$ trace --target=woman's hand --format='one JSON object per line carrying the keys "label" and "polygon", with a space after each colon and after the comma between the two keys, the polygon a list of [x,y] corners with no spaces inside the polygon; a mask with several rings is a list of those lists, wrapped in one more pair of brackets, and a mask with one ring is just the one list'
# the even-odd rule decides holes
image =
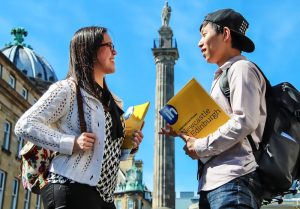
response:
{"label": "woman's hand", "polygon": [[80,151],[87,151],[92,150],[96,139],[96,135],[94,133],[90,133],[84,132],[79,136],[75,138],[75,140],[73,148],[73,153]]}
{"label": "woman's hand", "polygon": [[133,149],[137,149],[142,141],[144,136],[143,137],[143,133],[140,131],[134,131],[133,136]]}

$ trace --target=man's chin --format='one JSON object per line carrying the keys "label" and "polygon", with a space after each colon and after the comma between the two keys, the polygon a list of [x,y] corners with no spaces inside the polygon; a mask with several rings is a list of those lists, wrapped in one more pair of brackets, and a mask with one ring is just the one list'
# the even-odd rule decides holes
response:
{"label": "man's chin", "polygon": [[208,57],[204,57],[204,59],[205,59],[207,63],[211,63],[211,61]]}
{"label": "man's chin", "polygon": [[210,57],[208,57],[204,55],[203,56],[203,57],[206,61],[208,63],[212,63],[210,61]]}

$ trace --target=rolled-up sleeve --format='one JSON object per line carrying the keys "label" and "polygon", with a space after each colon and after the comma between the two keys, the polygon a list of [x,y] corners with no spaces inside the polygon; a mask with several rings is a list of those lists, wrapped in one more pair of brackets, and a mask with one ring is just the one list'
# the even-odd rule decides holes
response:
{"label": "rolled-up sleeve", "polygon": [[[238,143],[251,133],[258,127],[260,120],[260,107],[261,97],[264,96],[262,90],[262,82],[260,76],[252,63],[244,61],[237,62],[232,65],[228,72],[228,78],[230,89],[230,94],[231,112],[229,113],[231,117],[228,121],[214,132],[203,138],[197,139],[194,145],[195,150],[199,157],[207,157],[216,155],[229,149],[237,143]],[[212,98],[223,98],[218,103],[222,106],[224,106],[226,102],[228,106],[227,98],[223,95],[217,81],[217,83],[212,90]]]}

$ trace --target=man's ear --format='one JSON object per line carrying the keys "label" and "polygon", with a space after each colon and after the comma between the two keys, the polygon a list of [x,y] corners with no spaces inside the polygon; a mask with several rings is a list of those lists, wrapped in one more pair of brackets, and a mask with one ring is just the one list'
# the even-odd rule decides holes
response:
{"label": "man's ear", "polygon": [[226,41],[231,40],[231,32],[229,28],[228,27],[224,27],[223,30],[223,40]]}

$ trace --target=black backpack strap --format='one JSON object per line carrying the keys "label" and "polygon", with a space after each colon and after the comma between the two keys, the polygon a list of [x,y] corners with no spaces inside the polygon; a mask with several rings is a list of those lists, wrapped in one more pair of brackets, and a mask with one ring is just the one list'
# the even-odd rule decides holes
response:
{"label": "black backpack strap", "polygon": [[272,87],[270,82],[267,78],[263,72],[259,67],[258,65],[253,62],[250,62],[254,64],[261,74],[265,80],[266,84],[266,97],[270,96],[272,95],[271,91],[272,93]]}
{"label": "black backpack strap", "polygon": [[203,173],[204,166],[208,163],[210,162],[218,156],[212,156],[211,158],[210,156],[210,160],[209,158],[204,164],[199,158],[198,162],[198,166],[197,164],[198,167],[197,170],[197,180],[201,180],[200,179]]}
{"label": "black backpack strap", "polygon": [[[230,105],[230,88],[228,78],[228,72],[231,66],[230,67],[223,71],[223,72],[220,77],[219,85],[222,92],[228,100]],[[272,87],[269,81],[261,69],[253,62],[250,62],[254,64],[261,74],[265,80],[266,84],[266,96],[271,95]]]}
{"label": "black backpack strap", "polygon": [[230,68],[230,67],[223,71],[223,72],[220,77],[219,84],[221,90],[223,94],[228,100],[230,105],[230,90],[228,78],[228,72]]}
{"label": "black backpack strap", "polygon": [[204,164],[199,160],[198,159],[197,168],[197,180],[200,180],[201,177],[203,172],[204,166]]}

